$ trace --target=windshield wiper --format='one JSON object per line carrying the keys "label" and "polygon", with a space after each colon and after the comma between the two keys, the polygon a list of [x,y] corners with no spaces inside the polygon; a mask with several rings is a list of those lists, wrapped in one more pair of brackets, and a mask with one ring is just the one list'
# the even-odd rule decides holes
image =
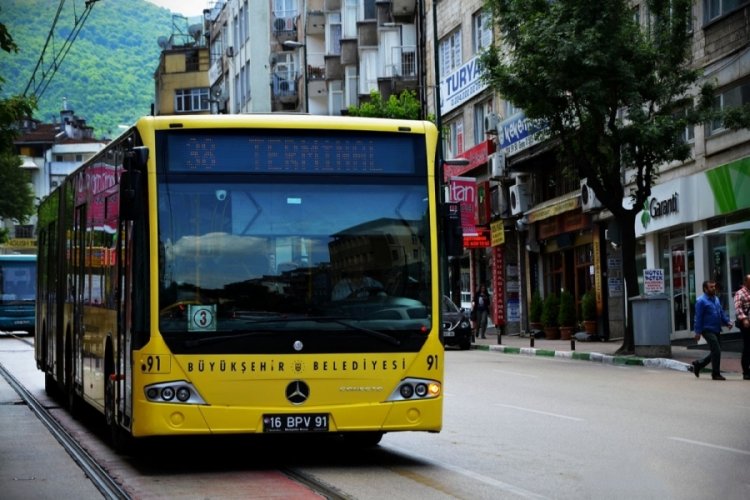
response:
{"label": "windshield wiper", "polygon": [[401,344],[399,340],[391,336],[378,331],[374,330],[350,323],[345,320],[350,320],[355,319],[348,317],[326,317],[324,316],[320,317],[306,318],[316,322],[329,322],[337,324],[368,334],[368,335],[385,341],[397,346]]}
{"label": "windshield wiper", "polygon": [[[301,322],[334,323],[343,326],[397,346],[401,344],[401,341],[387,334],[351,323],[347,320],[357,320],[356,318],[348,317],[330,317],[322,316],[320,317],[269,318],[265,319],[240,320],[242,324],[251,325],[274,323],[292,323]],[[270,333],[277,334],[277,330],[271,332],[267,330],[261,331],[238,331],[236,334],[207,337],[185,341],[185,347],[194,347],[209,343],[220,342],[257,335],[266,335]]]}

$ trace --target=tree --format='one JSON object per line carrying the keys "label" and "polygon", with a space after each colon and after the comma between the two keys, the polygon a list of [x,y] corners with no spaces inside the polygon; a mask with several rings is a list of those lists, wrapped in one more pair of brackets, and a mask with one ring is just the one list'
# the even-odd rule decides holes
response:
{"label": "tree", "polygon": [[[13,151],[13,141],[17,135],[17,124],[23,119],[31,116],[36,107],[36,99],[19,96],[13,96],[8,98],[0,99],[0,218],[8,218],[24,223],[34,210],[34,195],[28,184],[29,180],[28,176],[20,167],[21,163],[20,159]],[[17,52],[18,48],[4,24],[0,23],[0,48],[7,52]],[[4,79],[0,78],[0,90]]]}
{"label": "tree", "polygon": [[[701,72],[689,64],[690,48],[691,0],[650,0],[646,2],[652,19],[648,31],[639,27],[627,0],[486,0],[501,31],[505,52],[496,45],[482,56],[486,79],[499,93],[525,111],[527,117],[547,127],[546,132],[556,145],[560,163],[569,174],[587,179],[596,196],[611,213],[622,228],[622,246],[623,272],[629,296],[637,295],[639,290],[636,271],[635,219],[649,195],[660,165],[673,161],[685,161],[692,151],[679,135],[686,127],[704,120],[711,107],[712,87],[705,83],[697,90]],[[633,325],[628,321],[620,354],[634,351]],[[629,195],[633,203],[625,207],[622,201]]]}
{"label": "tree", "polygon": [[[391,95],[387,100],[383,100],[381,95],[378,91],[374,90],[370,94],[370,101],[362,103],[360,106],[349,106],[348,111],[350,116],[410,119],[415,120],[422,119],[422,109],[420,101],[418,100],[414,91],[404,90],[399,96]],[[434,121],[434,117],[428,116],[429,120]]]}

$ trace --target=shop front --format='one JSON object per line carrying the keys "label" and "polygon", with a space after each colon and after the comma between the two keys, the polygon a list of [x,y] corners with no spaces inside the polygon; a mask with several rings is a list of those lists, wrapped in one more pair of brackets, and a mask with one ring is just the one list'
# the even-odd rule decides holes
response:
{"label": "shop front", "polygon": [[703,280],[716,280],[719,299],[723,307],[734,319],[733,294],[742,284],[743,276],[750,273],[750,157],[695,174],[671,180],[652,187],[652,194],[636,218],[636,236],[645,256],[637,261],[641,293],[643,290],[642,277],[644,268],[659,268],[664,271],[665,291],[671,303],[672,339],[691,338],[695,300],[702,292]]}
{"label": "shop front", "polygon": [[552,293],[559,294],[563,291],[569,291],[575,299],[578,319],[582,319],[580,313],[580,303],[584,293],[591,290],[595,292],[598,312],[602,311],[602,293],[600,243],[598,224],[592,222],[590,213],[583,212],[579,192],[574,192],[545,202],[532,208],[526,215],[532,235],[538,243],[538,253],[529,253],[529,269],[530,291],[539,290],[543,296]]}

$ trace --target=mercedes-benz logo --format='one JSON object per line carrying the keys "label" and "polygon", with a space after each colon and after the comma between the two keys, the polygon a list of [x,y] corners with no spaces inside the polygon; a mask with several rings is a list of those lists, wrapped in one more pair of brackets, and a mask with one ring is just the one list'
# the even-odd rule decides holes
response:
{"label": "mercedes-benz logo", "polygon": [[292,404],[297,405],[303,404],[309,397],[310,393],[309,385],[302,381],[298,380],[292,382],[287,386],[286,391],[286,397]]}

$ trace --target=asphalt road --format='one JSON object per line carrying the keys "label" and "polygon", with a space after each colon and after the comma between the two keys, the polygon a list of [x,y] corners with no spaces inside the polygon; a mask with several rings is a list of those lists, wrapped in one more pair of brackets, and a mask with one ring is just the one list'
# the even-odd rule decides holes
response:
{"label": "asphalt road", "polygon": [[[448,351],[446,357],[444,430],[439,434],[405,433],[386,435],[379,447],[371,450],[353,450],[318,441],[217,440],[211,443],[166,443],[154,449],[154,455],[147,460],[117,457],[90,429],[59,414],[107,468],[115,473],[140,498],[267,498],[285,479],[277,471],[290,468],[331,486],[347,498],[371,499],[510,498],[571,498],[750,499],[750,383],[737,379],[720,383],[679,371],[504,354],[490,351]],[[43,377],[34,368],[31,350],[11,349],[5,339],[0,339],[0,363],[12,366],[21,379],[37,393],[43,393]]]}

